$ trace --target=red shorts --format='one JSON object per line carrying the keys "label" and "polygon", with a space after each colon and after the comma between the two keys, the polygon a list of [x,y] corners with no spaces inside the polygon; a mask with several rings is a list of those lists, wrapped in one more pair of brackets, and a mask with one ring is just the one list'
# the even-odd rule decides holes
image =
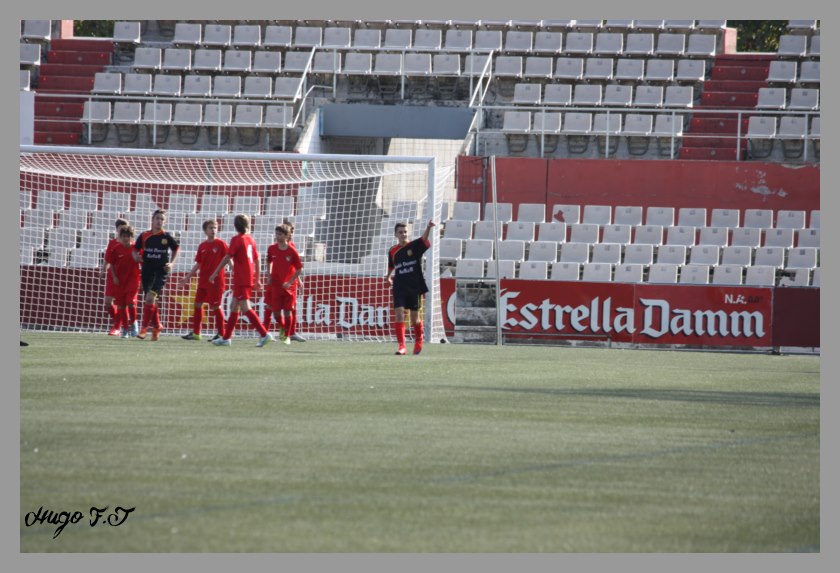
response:
{"label": "red shorts", "polygon": [[119,294],[120,290],[119,286],[114,284],[111,276],[110,270],[106,276],[105,291],[105,297],[115,297]]}
{"label": "red shorts", "polygon": [[136,306],[138,292],[138,288],[135,284],[132,288],[124,288],[120,290],[113,295],[115,304],[120,307],[127,306]]}
{"label": "red shorts", "polygon": [[234,299],[239,301],[244,300],[251,300],[253,287],[251,286],[242,286],[234,285],[232,290]]}
{"label": "red shorts", "polygon": [[277,289],[270,301],[271,307],[274,312],[283,311],[290,311],[294,309],[295,301],[295,296],[291,293],[282,289]]}
{"label": "red shorts", "polygon": [[206,303],[211,306],[220,306],[224,290],[215,285],[197,288],[195,295],[195,304],[202,304]]}

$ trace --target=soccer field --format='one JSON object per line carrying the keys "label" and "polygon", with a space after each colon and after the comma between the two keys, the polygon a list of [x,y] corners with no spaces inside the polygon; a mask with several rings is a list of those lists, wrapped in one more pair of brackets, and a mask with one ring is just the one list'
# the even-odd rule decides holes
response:
{"label": "soccer field", "polygon": [[[20,548],[21,552],[773,552],[820,551],[820,357],[528,346],[428,345],[421,356],[396,357],[393,344],[322,342],[254,347],[256,339],[237,338],[229,349],[165,336],[158,342],[113,339],[102,335],[23,333],[30,346],[20,349]],[[36,521],[48,510],[82,514],[55,535],[59,525]],[[91,527],[91,507],[106,508],[101,519]]]}

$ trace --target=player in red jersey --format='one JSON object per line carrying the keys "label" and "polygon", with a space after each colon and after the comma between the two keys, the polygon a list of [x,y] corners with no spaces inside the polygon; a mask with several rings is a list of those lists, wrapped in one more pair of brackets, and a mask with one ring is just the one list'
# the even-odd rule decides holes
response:
{"label": "player in red jersey", "polygon": [[[298,288],[303,286],[303,281],[300,275],[290,289],[292,294],[292,304],[291,315],[287,322],[288,328],[286,332],[292,341],[301,342],[307,341],[297,333],[297,302]],[[294,241],[294,237],[295,225],[288,219],[284,219],[283,224],[287,225],[290,231],[289,238],[289,244],[297,250],[298,248]]]}
{"label": "player in red jersey", "polygon": [[208,238],[200,244],[195,254],[195,264],[188,274],[181,282],[181,286],[186,286],[198,273],[198,286],[195,294],[194,311],[192,319],[192,331],[181,337],[186,340],[200,340],[205,303],[209,306],[209,310],[214,318],[217,331],[214,339],[221,338],[225,331],[225,318],[221,308],[222,296],[226,288],[226,272],[221,272],[215,282],[210,282],[209,277],[217,267],[228,251],[227,242],[217,237],[218,225],[216,219],[208,219],[202,223],[202,228]]}
{"label": "player in red jersey", "polygon": [[209,278],[210,282],[215,282],[222,268],[230,262],[233,261],[233,296],[234,300],[223,337],[213,341],[213,345],[230,346],[232,336],[239,318],[242,313],[260,334],[260,339],[257,346],[262,347],[268,342],[274,339],[261,322],[257,314],[250,306],[250,301],[253,291],[260,288],[260,259],[256,243],[250,233],[250,218],[243,214],[237,214],[234,219],[234,226],[238,234],[231,239],[228,251]]}
{"label": "player in red jersey", "polygon": [[288,225],[284,224],[275,227],[275,243],[269,246],[266,259],[269,270],[269,277],[268,282],[272,287],[273,298],[270,303],[274,311],[274,316],[279,325],[281,341],[285,344],[290,344],[292,326],[292,310],[294,306],[295,286],[303,268],[300,257],[295,247],[290,243],[291,231]]}
{"label": "player in red jersey", "polygon": [[419,316],[423,296],[428,290],[422,271],[422,256],[430,246],[429,235],[435,223],[430,219],[422,236],[409,243],[408,239],[407,224],[402,222],[396,224],[394,233],[398,243],[390,248],[388,255],[388,270],[386,277],[391,285],[394,303],[394,329],[398,344],[397,355],[405,355],[405,310],[410,311],[410,320],[415,341],[413,351],[414,355],[421,354],[423,342],[423,324]]}
{"label": "player in red jersey", "polygon": [[166,210],[158,209],[153,213],[151,229],[140,234],[135,243],[135,258],[138,262],[142,262],[141,279],[144,292],[144,308],[141,328],[136,338],[145,339],[150,324],[152,328],[152,341],[158,341],[162,328],[160,310],[157,299],[161,296],[171,270],[178,256],[179,246],[176,238],[164,229],[167,214]]}
{"label": "player in red jersey", "polygon": [[120,227],[118,235],[118,243],[106,253],[106,261],[113,286],[114,299],[117,307],[117,322],[118,328],[122,326],[122,338],[128,338],[132,337],[130,323],[131,311],[135,308],[140,280],[140,267],[134,256],[134,248],[132,244],[135,233],[133,227],[127,224]]}
{"label": "player in red jersey", "polygon": [[[111,327],[108,333],[109,336],[118,336],[121,334],[118,321],[117,308],[115,304],[115,296],[118,290],[114,284],[112,275],[109,271],[111,265],[108,261],[110,252],[120,244],[119,237],[120,228],[129,224],[128,221],[122,218],[117,218],[115,222],[115,234],[114,238],[110,239],[106,248],[102,272],[105,277],[105,291],[104,302],[106,311],[111,321]],[[130,319],[134,322],[136,316]]]}

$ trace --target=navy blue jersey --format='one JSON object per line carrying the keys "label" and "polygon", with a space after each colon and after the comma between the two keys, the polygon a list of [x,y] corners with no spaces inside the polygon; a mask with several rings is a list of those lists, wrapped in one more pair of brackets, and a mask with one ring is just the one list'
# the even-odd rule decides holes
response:
{"label": "navy blue jersey", "polygon": [[405,295],[419,295],[424,294],[428,291],[422,270],[421,258],[431,244],[421,237],[410,242],[404,246],[394,245],[388,252],[388,271],[394,271],[393,280],[393,292]]}
{"label": "navy blue jersey", "polygon": [[135,244],[135,248],[142,253],[142,268],[144,273],[153,270],[163,270],[164,265],[171,261],[170,252],[173,256],[179,247],[177,240],[170,233],[163,231],[155,233],[150,230],[142,233],[137,239]]}

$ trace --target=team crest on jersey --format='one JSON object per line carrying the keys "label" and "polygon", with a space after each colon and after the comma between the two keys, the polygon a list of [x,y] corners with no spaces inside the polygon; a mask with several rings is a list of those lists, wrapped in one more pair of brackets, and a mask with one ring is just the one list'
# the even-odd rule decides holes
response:
{"label": "team crest on jersey", "polygon": [[168,242],[167,239],[162,239],[161,243],[163,246],[167,246]]}
{"label": "team crest on jersey", "polygon": [[288,263],[291,259],[291,257],[290,256],[286,256],[285,259]]}
{"label": "team crest on jersey", "polygon": [[413,252],[410,248],[408,251],[407,249],[407,254],[409,257],[413,256]]}

